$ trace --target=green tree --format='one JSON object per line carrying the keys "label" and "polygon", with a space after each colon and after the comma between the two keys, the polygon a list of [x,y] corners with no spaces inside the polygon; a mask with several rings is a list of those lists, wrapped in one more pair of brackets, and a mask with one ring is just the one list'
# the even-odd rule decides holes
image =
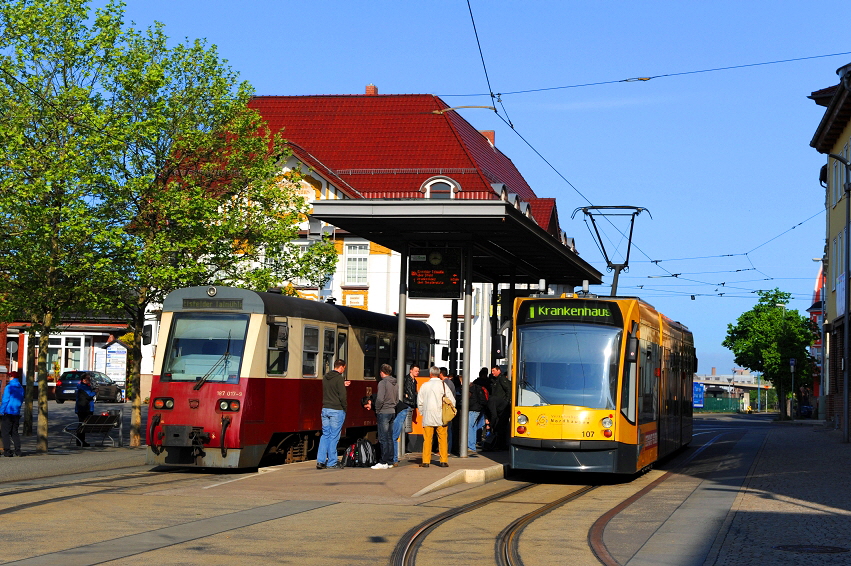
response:
{"label": "green tree", "polygon": [[[802,385],[812,386],[813,361],[807,348],[818,338],[817,330],[808,317],[786,308],[792,294],[775,289],[768,291],[758,291],[759,301],[752,309],[743,313],[735,324],[728,324],[727,335],[722,345],[734,352],[736,364],[762,373],[765,380],[771,382],[781,400],[793,393],[790,359],[795,359],[795,390]],[[781,419],[791,418],[786,413],[786,403],[780,402]]]}
{"label": "green tree", "polygon": [[[219,56],[215,47],[196,40],[170,46],[160,24],[143,31],[123,27],[122,5],[112,2],[89,17],[88,0],[22,0],[2,5],[0,39],[0,109],[3,121],[0,125],[0,213],[14,236],[4,241],[5,252],[12,256],[1,288],[6,316],[31,319],[41,332],[40,380],[46,379],[47,339],[62,313],[122,308],[129,316],[132,335],[129,396],[132,400],[131,445],[140,445],[141,421],[140,371],[142,334],[146,310],[173,289],[193,285],[225,284],[264,289],[299,277],[321,283],[332,273],[337,258],[332,243],[324,239],[305,249],[292,243],[308,208],[297,192],[298,173],[280,174],[287,152],[282,139],[272,136],[256,112],[246,106],[253,92]],[[39,420],[39,448],[46,450],[46,396]]]}
{"label": "green tree", "polygon": [[307,211],[306,203],[297,193],[298,174],[281,175],[281,161],[289,154],[280,138],[272,136],[258,114],[246,106],[253,92],[220,58],[215,48],[197,40],[169,47],[161,24],[141,33],[129,30],[124,50],[105,73],[116,107],[128,126],[123,150],[115,156],[114,170],[121,183],[120,189],[108,197],[127,228],[122,303],[131,317],[134,340],[131,349],[129,396],[132,400],[131,446],[139,445],[141,434],[140,362],[142,332],[147,308],[176,288],[196,285],[225,284],[264,290],[300,276],[321,283],[332,273],[337,258],[331,241],[324,240],[303,251],[293,243]]}
{"label": "green tree", "polygon": [[[6,232],[1,240],[4,276],[0,280],[0,310],[4,319],[16,318],[30,323],[39,334],[38,373],[39,386],[37,451],[47,451],[47,387],[49,338],[69,312],[83,313],[110,307],[105,290],[115,283],[113,260],[123,230],[102,197],[116,186],[111,174],[109,155],[119,147],[115,137],[119,130],[106,100],[98,91],[98,69],[103,67],[114,49],[118,27],[118,13],[112,5],[98,12],[90,25],[86,24],[87,10],[78,2],[47,2],[23,1],[4,3],[0,9],[0,215]],[[32,375],[29,371],[25,415],[32,417]],[[25,433],[30,429],[30,422],[25,418]]]}

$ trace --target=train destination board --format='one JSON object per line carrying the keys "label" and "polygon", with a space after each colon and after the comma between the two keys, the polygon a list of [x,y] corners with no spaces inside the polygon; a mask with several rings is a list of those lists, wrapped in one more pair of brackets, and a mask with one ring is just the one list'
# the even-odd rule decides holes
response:
{"label": "train destination board", "polygon": [[530,301],[524,302],[518,312],[518,324],[540,323],[547,322],[577,322],[620,325],[620,314],[616,304],[602,301],[586,300],[564,301],[545,299],[540,301]]}
{"label": "train destination board", "polygon": [[411,298],[451,299],[460,299],[462,295],[462,248],[422,248],[411,248],[409,259],[408,291]]}

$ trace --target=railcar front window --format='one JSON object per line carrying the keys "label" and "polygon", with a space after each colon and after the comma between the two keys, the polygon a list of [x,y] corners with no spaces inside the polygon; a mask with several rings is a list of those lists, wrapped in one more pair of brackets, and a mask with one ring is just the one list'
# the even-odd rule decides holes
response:
{"label": "railcar front window", "polygon": [[523,326],[519,328],[519,358],[517,366],[518,405],[531,406],[561,404],[600,409],[614,409],[617,391],[618,363],[620,349],[621,331],[615,328],[584,324],[559,323]]}
{"label": "railcar front window", "polygon": [[249,319],[248,315],[221,313],[175,313],[167,344],[162,376],[163,381],[203,381],[237,383],[245,348],[245,342]]}

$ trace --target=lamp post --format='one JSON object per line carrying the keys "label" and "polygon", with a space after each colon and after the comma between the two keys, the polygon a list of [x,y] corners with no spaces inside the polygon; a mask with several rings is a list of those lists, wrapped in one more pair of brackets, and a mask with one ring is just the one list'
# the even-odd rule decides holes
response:
{"label": "lamp post", "polygon": [[845,198],[845,215],[843,223],[844,243],[844,283],[843,334],[843,355],[842,359],[843,393],[842,437],[845,444],[851,442],[849,435],[849,381],[849,352],[851,352],[849,345],[849,303],[851,303],[851,285],[849,285],[849,261],[851,261],[851,248],[848,241],[848,224],[851,217],[851,163],[842,156],[831,153],[827,156],[841,162],[845,168],[844,194]]}

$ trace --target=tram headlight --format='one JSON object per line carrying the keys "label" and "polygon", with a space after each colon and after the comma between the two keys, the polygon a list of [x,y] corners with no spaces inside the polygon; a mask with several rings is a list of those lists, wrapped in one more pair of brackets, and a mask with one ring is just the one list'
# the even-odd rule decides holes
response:
{"label": "tram headlight", "polygon": [[528,431],[527,430],[525,426],[518,426],[517,429],[516,428],[518,434],[524,434]]}
{"label": "tram headlight", "polygon": [[604,428],[608,429],[612,427],[614,423],[613,424],[613,420],[609,417],[606,417],[602,419],[601,423]]}
{"label": "tram headlight", "polygon": [[529,419],[526,415],[522,414],[520,414],[517,418],[517,422],[519,425],[523,425],[527,424]]}

